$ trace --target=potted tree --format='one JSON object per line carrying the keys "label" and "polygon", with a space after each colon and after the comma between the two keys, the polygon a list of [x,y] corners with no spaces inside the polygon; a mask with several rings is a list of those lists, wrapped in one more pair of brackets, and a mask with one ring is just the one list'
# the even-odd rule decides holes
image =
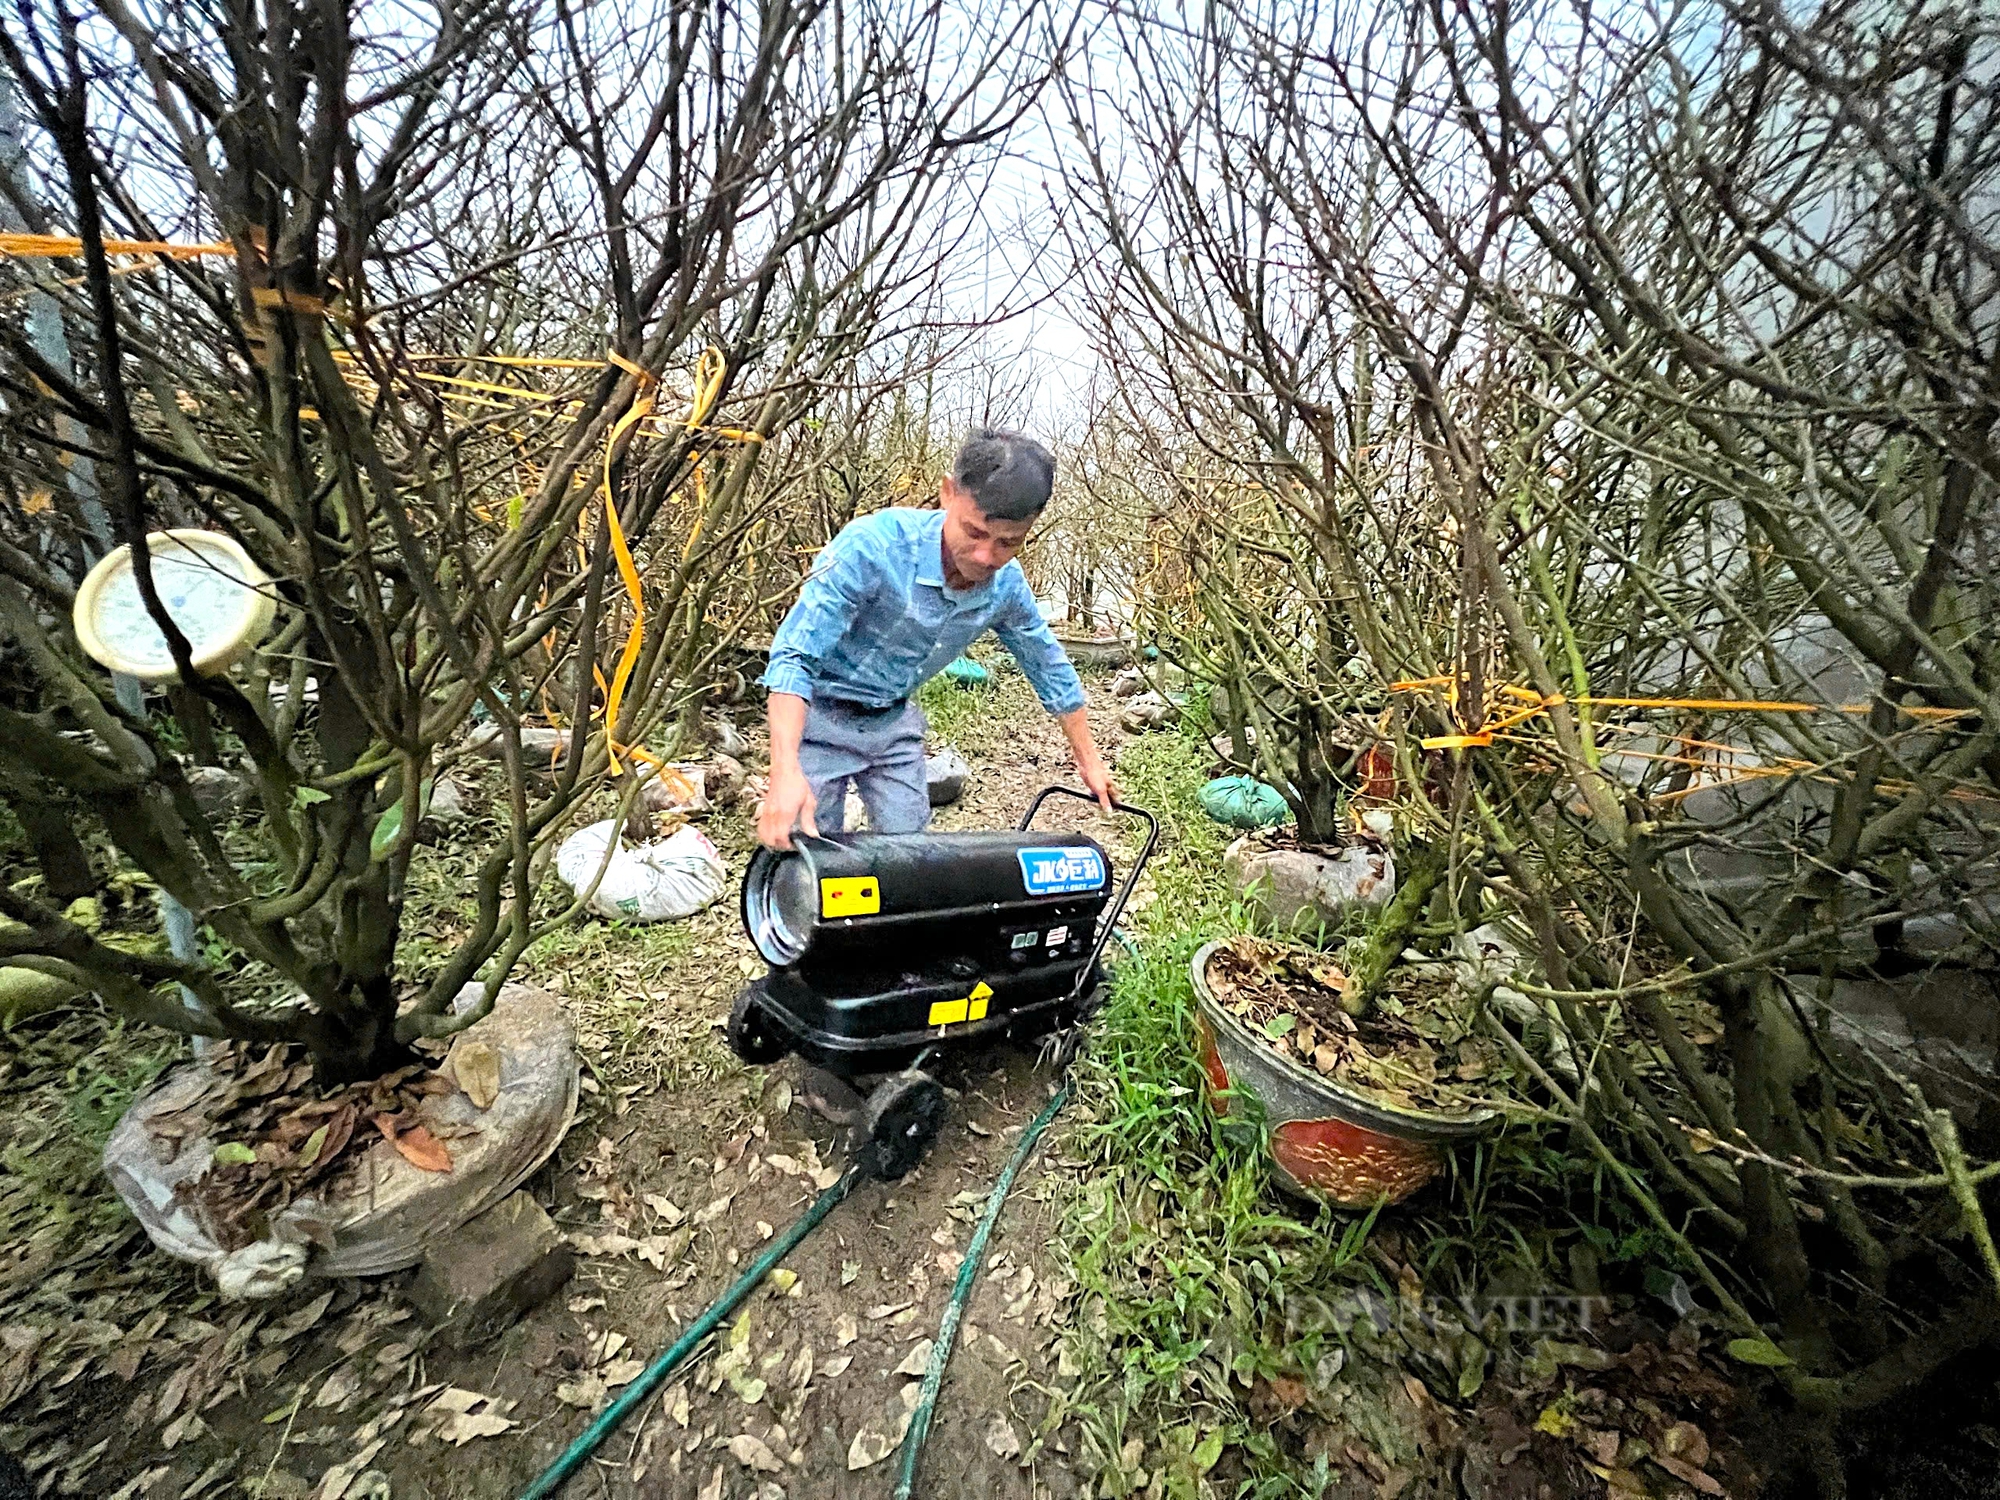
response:
{"label": "potted tree", "polygon": [[[765,445],[868,348],[877,316],[932,273],[909,223],[962,139],[985,140],[998,39],[985,37],[941,97],[899,88],[936,17],[857,41],[823,5],[785,5],[634,25],[597,15],[543,32],[518,8],[439,12],[430,28],[378,30],[353,8],[277,3],[253,34],[218,16],[186,14],[170,36],[107,0],[86,29],[65,11],[53,32],[0,30],[0,56],[20,93],[0,185],[35,258],[8,266],[34,316],[0,324],[8,425],[0,524],[0,627],[20,674],[0,707],[0,788],[10,806],[87,808],[91,839],[152,882],[178,936],[169,947],[107,940],[62,904],[88,876],[49,828],[39,843],[69,884],[0,889],[0,964],[88,986],[122,1016],[224,1043],[227,1068],[277,1069],[287,1091],[410,1086],[419,1044],[451,1038],[489,1017],[521,952],[577,906],[535,899],[552,847],[583,800],[613,792],[629,807],[650,736],[701,691],[712,665],[794,579],[754,564],[788,476],[759,463]],[[403,960],[405,886],[428,799],[475,717],[487,720],[501,766],[496,839],[469,880],[458,938],[416,973]],[[272,620],[233,665],[197,660],[193,637],[205,590],[174,579],[173,528],[228,539]],[[74,623],[80,582],[113,547],[128,561],[125,632],[155,642],[167,661],[151,691],[88,660]],[[246,1178],[325,1168],[329,1135],[314,1127],[247,1147]],[[249,815],[233,829],[204,791],[223,767],[240,766]],[[377,1097],[406,1156],[432,1154]],[[122,166],[131,147],[153,173],[143,190]],[[47,163],[59,191],[38,192],[29,163]],[[536,718],[555,747],[523,746]]]}

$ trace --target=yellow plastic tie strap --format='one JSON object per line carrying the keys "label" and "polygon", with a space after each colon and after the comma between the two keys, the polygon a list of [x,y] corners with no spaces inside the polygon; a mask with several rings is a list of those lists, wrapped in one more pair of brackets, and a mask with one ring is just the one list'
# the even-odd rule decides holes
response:
{"label": "yellow plastic tie strap", "polygon": [[618,444],[627,432],[653,411],[655,376],[612,351],[608,359],[638,380],[638,393],[631,407],[616,421],[607,437],[601,493],[613,551],[633,612],[632,623],[606,696],[605,717],[607,752],[613,775],[623,774],[615,732],[623,696],[643,646],[645,617],[641,580],[619,518],[617,503],[612,488],[612,469]]}
{"label": "yellow plastic tie strap", "polygon": [[[1831,705],[1798,701],[1703,698],[1544,695],[1529,688],[1506,683],[1495,688],[1496,694],[1534,705],[1494,724],[1495,728],[1510,727],[1556,704],[1647,709],[1651,708],[1714,712],[1801,713],[1836,713],[1861,716],[1873,711],[1874,705],[1866,702]],[[1896,713],[1917,719],[1944,720],[1968,716],[1977,710],[1896,705]],[[1455,679],[1446,676],[1391,682],[1389,691],[1406,692],[1435,687],[1455,687]]]}
{"label": "yellow plastic tie strap", "polygon": [[[717,403],[727,374],[727,363],[720,350],[712,346],[705,349],[697,361],[694,398],[684,424],[691,433],[703,425]],[[618,360],[615,353],[610,356]]]}
{"label": "yellow plastic tie strap", "polygon": [[1495,738],[1490,731],[1473,734],[1456,734],[1425,738],[1419,741],[1423,749],[1454,749],[1490,746]]}
{"label": "yellow plastic tie strap", "polygon": [[491,354],[465,354],[437,352],[407,354],[406,358],[411,362],[482,363],[509,367],[590,370],[601,370],[613,361],[591,359]]}
{"label": "yellow plastic tie strap", "polygon": [[[176,244],[168,242],[129,240],[103,240],[102,247],[107,256],[154,255],[177,259],[188,259],[213,255],[235,255],[235,245],[225,242],[194,244]],[[79,237],[26,233],[0,233],[0,253],[21,258],[45,258],[80,257],[83,253],[83,242]]]}
{"label": "yellow plastic tie strap", "polygon": [[327,316],[331,310],[323,299],[307,294],[274,287],[256,287],[251,290],[252,303],[259,308],[280,308],[302,316]]}

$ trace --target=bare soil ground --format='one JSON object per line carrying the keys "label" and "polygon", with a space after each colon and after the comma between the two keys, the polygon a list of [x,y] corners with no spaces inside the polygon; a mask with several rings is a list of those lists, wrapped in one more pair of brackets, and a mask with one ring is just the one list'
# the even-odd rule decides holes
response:
{"label": "bare soil ground", "polygon": [[[733,894],[686,924],[644,930],[592,921],[533,952],[517,976],[565,994],[578,1021],[586,1067],[583,1109],[555,1158],[528,1185],[581,1251],[571,1285],[496,1341],[466,1354],[443,1348],[401,1296],[410,1275],[335,1286],[309,1281],[276,1303],[244,1308],[215,1303],[190,1272],[153,1251],[97,1184],[91,1233],[46,1223],[55,1182],[35,1202],[17,1191],[0,1266],[0,1401],[13,1401],[0,1443],[26,1455],[45,1491],[152,1500],[225,1496],[468,1500],[515,1495],[814,1198],[814,1175],[845,1160],[834,1129],[798,1102],[796,1061],[746,1070],[721,1045],[721,1024],[736,988],[758,968],[737,925]],[[753,1293],[740,1321],[634,1416],[567,1488],[569,1496],[719,1499],[887,1495],[894,1484],[895,1446],[926,1340],[933,1335],[986,1191],[1055,1082],[1047,1062],[1013,1051],[948,1074],[953,1112],[928,1162],[900,1183],[863,1183],[787,1261],[797,1280]],[[1046,1250],[1053,1229],[1043,1163],[1062,1149],[1059,1125],[1021,1176],[993,1238],[936,1414],[918,1494],[1060,1500],[1076,1494],[1068,1433],[1037,1431],[1055,1375],[1055,1327],[1066,1295]],[[964,800],[938,817],[941,827],[1011,826],[1035,786],[1070,772],[1060,733],[1016,680],[987,695],[984,719],[954,727],[976,769]],[[710,828],[738,874],[751,843],[746,809]],[[1100,698],[1099,733],[1116,741],[1114,705]],[[27,1086],[28,1074],[11,1061],[0,1085]],[[60,1080],[64,1062],[51,1054],[39,1076]],[[71,1060],[101,1056],[80,1036]]]}

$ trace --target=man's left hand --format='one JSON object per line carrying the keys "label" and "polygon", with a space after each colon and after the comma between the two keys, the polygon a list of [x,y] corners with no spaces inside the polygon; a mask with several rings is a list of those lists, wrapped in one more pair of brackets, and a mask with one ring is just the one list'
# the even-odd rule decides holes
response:
{"label": "man's left hand", "polygon": [[1078,766],[1079,776],[1084,786],[1100,804],[1107,815],[1113,814],[1118,792],[1109,770],[1101,761],[1093,760]]}
{"label": "man's left hand", "polygon": [[1058,721],[1069,743],[1082,784],[1100,804],[1107,815],[1113,814],[1117,791],[1110,773],[1096,746],[1089,727],[1086,709],[1080,708],[1058,716]]}

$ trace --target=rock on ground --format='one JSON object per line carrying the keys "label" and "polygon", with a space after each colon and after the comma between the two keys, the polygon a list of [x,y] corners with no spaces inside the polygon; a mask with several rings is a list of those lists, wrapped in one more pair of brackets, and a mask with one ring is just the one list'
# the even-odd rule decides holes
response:
{"label": "rock on ground", "polygon": [[251,790],[245,776],[219,767],[198,765],[187,769],[185,775],[195,801],[203,816],[214,822],[226,821],[240,811],[247,803]]}
{"label": "rock on ground", "polygon": [[1350,911],[1378,909],[1392,897],[1396,885],[1393,859],[1386,850],[1356,846],[1329,853],[1264,846],[1247,837],[1234,842],[1225,853],[1224,872],[1232,889],[1242,894],[1281,932],[1306,934],[1336,928]]}
{"label": "rock on ground", "polygon": [[1131,699],[1120,720],[1121,727],[1130,732],[1142,732],[1161,728],[1171,722],[1177,711],[1172,703],[1157,692],[1147,692]]}
{"label": "rock on ground", "polygon": [[496,1336],[549,1297],[570,1278],[575,1257],[547,1214],[526,1191],[517,1190],[501,1203],[430,1245],[408,1296],[428,1320],[440,1328],[443,1341],[456,1348],[469,1348]]}
{"label": "rock on ground", "polygon": [[[521,750],[526,767],[531,770],[547,770],[559,765],[564,757],[569,739],[569,731],[543,726],[524,726],[519,731]],[[473,730],[466,738],[465,748],[470,753],[497,760],[503,758],[503,732],[498,724],[486,723]]]}
{"label": "rock on ground", "polygon": [[935,755],[927,756],[925,765],[929,804],[934,807],[955,803],[963,793],[966,781],[971,773],[970,765],[952,748],[946,747]]}
{"label": "rock on ground", "polygon": [[434,783],[425,814],[427,818],[441,825],[451,825],[465,821],[470,815],[465,803],[463,790],[456,781],[449,777],[441,777]]}

